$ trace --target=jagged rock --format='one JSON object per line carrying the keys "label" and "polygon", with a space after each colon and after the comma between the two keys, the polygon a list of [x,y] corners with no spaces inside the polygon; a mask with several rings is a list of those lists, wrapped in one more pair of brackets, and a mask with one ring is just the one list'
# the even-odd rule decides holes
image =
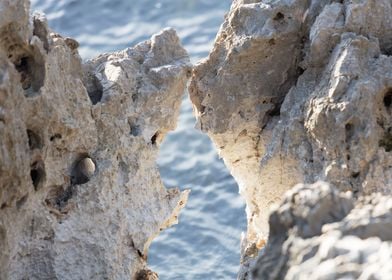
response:
{"label": "jagged rock", "polygon": [[226,164],[237,181],[247,205],[248,231],[243,243],[243,256],[254,256],[263,245],[268,234],[268,209],[274,203],[281,201],[284,192],[298,183],[312,183],[319,180],[330,182],[342,191],[351,190],[356,196],[376,192],[392,194],[392,104],[392,2],[388,0],[366,0],[344,1],[320,0],[287,0],[273,1],[235,0],[217,36],[214,47],[208,58],[195,67],[190,87],[190,95],[198,121],[198,126],[212,138]]}
{"label": "jagged rock", "polygon": [[191,67],[187,53],[182,47],[174,30],[167,29],[133,48],[110,54],[105,54],[83,64],[78,54],[76,41],[51,32],[43,16],[35,15],[30,25],[28,0],[3,0],[0,4],[0,221],[0,279],[133,279],[148,269],[146,265],[147,251],[152,240],[160,231],[177,222],[180,209],[186,204],[188,191],[180,192],[176,189],[166,190],[162,185],[155,162],[160,142],[166,133],[175,128],[181,100]]}
{"label": "jagged rock", "polygon": [[390,264],[392,260],[392,197],[375,194],[356,200],[351,193],[341,193],[335,188],[323,182],[319,182],[313,185],[298,185],[288,192],[279,207],[272,211],[270,218],[270,236],[266,247],[260,251],[260,255],[254,267],[252,275],[242,275],[243,279],[315,279],[389,279],[392,274],[392,268]]}

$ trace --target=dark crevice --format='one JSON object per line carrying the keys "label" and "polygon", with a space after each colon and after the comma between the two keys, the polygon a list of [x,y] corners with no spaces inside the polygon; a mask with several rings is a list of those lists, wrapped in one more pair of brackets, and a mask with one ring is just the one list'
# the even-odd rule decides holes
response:
{"label": "dark crevice", "polygon": [[142,253],[138,248],[137,250],[137,254],[138,252],[139,257],[144,258],[143,254]]}
{"label": "dark crevice", "polygon": [[354,135],[354,127],[351,123],[347,123],[345,126],[345,139],[346,143],[349,143],[352,138]]}
{"label": "dark crevice", "polygon": [[31,168],[30,175],[35,191],[38,191],[43,185],[45,181],[46,177],[44,162],[40,160],[35,162],[31,165]]}
{"label": "dark crevice", "polygon": [[354,178],[354,179],[359,177],[360,176],[360,172],[356,172],[352,173],[351,177]]}
{"label": "dark crevice", "polygon": [[62,135],[57,133],[55,134],[50,137],[50,141],[52,142],[56,140],[57,139],[61,139],[62,137]]}
{"label": "dark crevice", "polygon": [[158,136],[159,138],[159,131],[157,132],[153,135],[151,139],[151,143],[152,145],[156,145],[157,143],[158,138],[159,140]]}
{"label": "dark crevice", "polygon": [[267,115],[271,117],[280,116],[280,114],[281,104],[276,104],[274,107],[274,108],[267,112]]}
{"label": "dark crevice", "polygon": [[392,45],[390,44],[383,44],[379,47],[381,48],[381,53],[384,55],[388,56],[392,56]]}
{"label": "dark crevice", "polygon": [[43,148],[42,147],[42,144],[41,139],[38,135],[38,134],[29,129],[27,131],[28,138],[28,142],[30,150],[39,149]]}
{"label": "dark crevice", "polygon": [[[20,58],[15,64],[16,70],[20,73],[22,88],[27,91],[26,96],[30,97],[36,95],[36,94],[44,84],[44,78],[45,68],[43,62],[43,57],[35,57],[32,55],[27,54],[27,55]],[[38,56],[38,51],[36,55]]]}
{"label": "dark crevice", "polygon": [[284,19],[285,17],[283,13],[279,12],[278,12],[273,19],[277,21],[280,21]]}
{"label": "dark crevice", "polygon": [[88,94],[89,97],[93,105],[97,104],[97,103],[101,102],[103,95],[103,87],[99,79],[92,73],[88,73],[87,75],[87,79],[85,82],[85,86],[87,90]]}
{"label": "dark crevice", "polygon": [[67,214],[70,209],[69,210],[68,204],[69,200],[75,195],[76,191],[75,187],[71,185],[64,189],[62,186],[54,186],[48,194],[46,199],[45,200],[46,205],[53,211],[57,211],[62,214]]}
{"label": "dark crevice", "polygon": [[389,89],[385,95],[383,100],[384,106],[388,109],[392,108],[391,107],[392,101],[392,89]]}
{"label": "dark crevice", "polygon": [[19,59],[15,65],[16,70],[20,73],[21,78],[20,81],[22,85],[22,88],[25,90],[29,89],[31,86],[31,79],[28,74],[28,70],[29,62],[28,63],[29,58],[27,57],[23,57]]}
{"label": "dark crevice", "polygon": [[385,132],[383,137],[384,138],[380,139],[379,144],[380,147],[383,147],[386,152],[391,152],[392,150],[392,133],[390,131],[386,131],[388,132]]}
{"label": "dark crevice", "polygon": [[15,69],[19,72],[21,85],[25,92],[26,97],[31,97],[37,95],[41,87],[43,86],[45,78],[45,66],[43,57],[39,50],[35,47],[26,43],[24,39],[18,36],[18,29],[20,28],[15,22],[14,24],[10,24],[0,29],[0,47],[6,51],[7,56],[11,62],[15,65]]}
{"label": "dark crevice", "polygon": [[202,114],[206,111],[206,106],[200,105],[201,106],[197,109],[199,109],[199,113]]}
{"label": "dark crevice", "polygon": [[301,67],[299,65],[296,70],[297,73],[296,73],[298,77],[302,75],[305,71],[306,70]]}

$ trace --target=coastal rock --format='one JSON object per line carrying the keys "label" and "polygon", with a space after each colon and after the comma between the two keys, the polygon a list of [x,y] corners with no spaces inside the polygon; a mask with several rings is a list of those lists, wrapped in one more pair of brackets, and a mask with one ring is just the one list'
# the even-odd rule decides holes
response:
{"label": "coastal rock", "polygon": [[155,161],[157,157],[160,143],[167,132],[175,128],[182,96],[191,70],[189,58],[173,29],[167,29],[153,36],[150,40],[119,52],[102,55],[83,64],[77,52],[78,43],[70,38],[65,38],[49,30],[44,15],[29,16],[29,2],[24,0],[3,0],[0,6],[0,279],[146,279],[139,275],[155,275],[146,266],[149,245],[159,232],[177,222],[179,212],[187,202],[188,191],[181,192],[177,189],[167,190],[163,187]]}
{"label": "coastal rock", "polygon": [[332,184],[342,191],[352,191],[356,197],[377,192],[386,195],[392,195],[392,19],[392,2],[388,0],[335,1],[329,0],[286,0],[276,1],[234,0],[217,37],[213,49],[207,58],[195,66],[190,86],[190,95],[198,122],[198,127],[209,135],[238,184],[247,205],[248,230],[242,245],[243,264],[256,255],[257,251],[264,246],[269,232],[268,219],[270,205],[281,202],[284,193],[298,183],[312,183],[322,180]]}
{"label": "coastal rock", "polygon": [[315,279],[383,279],[388,280],[392,274],[392,268],[390,264],[392,260],[392,196],[384,196],[379,193],[362,197],[357,201],[351,193],[341,193],[335,188],[323,182],[319,182],[312,185],[297,185],[292,190],[288,191],[279,207],[272,211],[269,222],[270,228],[270,236],[266,247],[262,249],[251,276],[243,279]]}

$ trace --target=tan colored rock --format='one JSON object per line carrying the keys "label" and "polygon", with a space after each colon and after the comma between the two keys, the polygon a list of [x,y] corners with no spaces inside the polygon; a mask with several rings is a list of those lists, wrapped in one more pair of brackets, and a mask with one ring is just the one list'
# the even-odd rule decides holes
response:
{"label": "tan colored rock", "polygon": [[312,183],[318,180],[324,180],[337,186],[342,191],[351,190],[357,195],[379,192],[385,194],[392,194],[392,132],[392,57],[392,4],[390,0],[337,1],[323,0],[290,0],[272,1],[236,0],[233,4],[217,36],[214,47],[208,58],[195,66],[190,88],[190,94],[198,121],[198,126],[211,137],[238,184],[247,205],[248,228],[243,247],[243,256],[255,256],[268,235],[268,215],[271,204],[281,201],[284,192],[300,182]]}
{"label": "tan colored rock", "polygon": [[0,4],[0,279],[132,279],[147,269],[146,260],[150,243],[159,232],[177,222],[179,211],[186,203],[188,192],[181,192],[176,189],[167,190],[163,187],[155,161],[157,157],[160,142],[166,133],[175,128],[181,100],[191,67],[187,53],[182,47],[174,30],[167,29],[134,47],[115,53],[105,54],[83,64],[77,52],[77,42],[49,31],[43,15],[35,15],[30,25],[28,1],[5,1]]}

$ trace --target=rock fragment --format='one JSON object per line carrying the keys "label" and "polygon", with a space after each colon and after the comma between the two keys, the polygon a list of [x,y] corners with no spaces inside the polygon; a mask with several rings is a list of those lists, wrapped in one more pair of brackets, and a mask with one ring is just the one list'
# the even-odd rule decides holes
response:
{"label": "rock fragment", "polygon": [[241,279],[345,279],[389,279],[392,272],[392,268],[389,264],[392,259],[392,198],[378,194],[363,197],[358,201],[349,193],[340,193],[336,188],[322,182],[311,185],[298,185],[288,192],[283,201],[272,213],[269,221],[271,233],[266,247],[261,251],[252,273]]}

